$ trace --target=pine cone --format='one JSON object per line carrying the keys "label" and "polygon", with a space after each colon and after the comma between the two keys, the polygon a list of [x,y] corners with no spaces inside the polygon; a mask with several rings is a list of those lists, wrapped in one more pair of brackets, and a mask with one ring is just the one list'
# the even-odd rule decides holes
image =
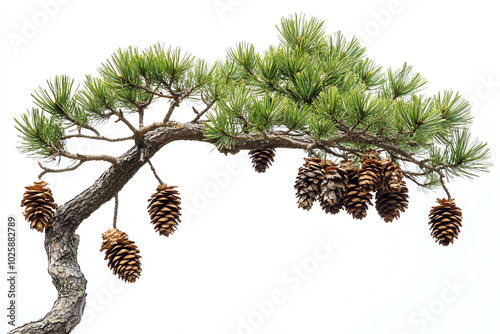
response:
{"label": "pine cone", "polygon": [[403,175],[400,167],[393,162],[388,158],[382,162],[383,166],[384,186],[388,191],[397,193],[399,192],[403,183]]}
{"label": "pine cone", "polygon": [[299,168],[299,172],[295,182],[296,196],[298,199],[298,207],[309,211],[320,192],[320,186],[324,177],[324,173],[325,161],[318,158],[304,158],[305,162],[303,166]]}
{"label": "pine cone", "polygon": [[429,216],[430,220],[429,222],[432,236],[436,239],[435,241],[442,245],[447,246],[451,243],[453,244],[455,238],[457,238],[460,231],[462,216],[461,209],[454,204],[454,199],[447,200],[445,198],[436,200],[440,205],[432,207]]}
{"label": "pine cone", "polygon": [[381,161],[381,157],[379,152],[373,149],[369,149],[364,152],[361,158],[361,163],[363,163],[367,160],[372,160]]}
{"label": "pine cone", "polygon": [[275,153],[275,149],[273,148],[266,148],[264,149],[256,149],[249,151],[249,154],[252,160],[253,166],[255,170],[259,173],[264,173],[269,166],[271,165],[274,160]]}
{"label": "pine cone", "polygon": [[367,216],[368,205],[372,205],[371,201],[372,197],[370,193],[365,191],[359,184],[358,168],[350,161],[344,161],[340,163],[340,167],[345,169],[347,172],[348,181],[347,190],[343,200],[343,204],[346,211],[350,214],[356,219],[362,219]]}
{"label": "pine cone", "polygon": [[48,183],[41,181],[37,181],[32,185],[25,187],[26,191],[23,196],[21,207],[26,206],[25,210],[23,213],[26,221],[30,222],[30,228],[35,229],[40,232],[43,232],[45,228],[51,226],[54,213],[55,205],[51,190],[47,187]]}
{"label": "pine cone", "polygon": [[142,271],[140,259],[139,250],[133,241],[129,240],[127,234],[115,228],[111,228],[102,235],[103,241],[100,251],[105,250],[105,260],[108,260],[108,267],[113,270],[113,274],[118,275],[119,278],[131,283],[135,282],[139,277]]}
{"label": "pine cone", "polygon": [[154,225],[155,231],[159,232],[160,235],[168,236],[175,231],[180,220],[181,201],[179,196],[179,192],[175,190],[176,186],[167,186],[165,183],[157,187],[157,192],[153,194],[149,200],[148,211],[151,219],[151,223]]}
{"label": "pine cone", "polygon": [[382,187],[383,183],[383,166],[380,160],[380,156],[378,152],[373,150],[367,150],[363,155],[361,159],[362,166],[359,172],[359,185],[367,192],[375,191]]}
{"label": "pine cone", "polygon": [[398,219],[400,216],[400,212],[404,212],[408,207],[408,188],[406,187],[406,183],[402,181],[399,192],[392,192],[387,189],[389,188],[383,188],[379,189],[376,193],[375,199],[376,201],[375,206],[381,218],[383,218],[385,222],[391,222],[395,219]]}
{"label": "pine cone", "polygon": [[321,207],[326,213],[337,214],[343,208],[342,202],[347,189],[348,180],[346,171],[333,165],[326,167],[323,180],[320,187],[321,191],[319,198]]}

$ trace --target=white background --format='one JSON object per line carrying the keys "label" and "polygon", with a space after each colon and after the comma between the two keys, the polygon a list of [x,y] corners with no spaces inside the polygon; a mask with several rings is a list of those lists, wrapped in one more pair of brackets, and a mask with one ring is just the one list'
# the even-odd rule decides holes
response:
{"label": "white background", "polygon": [[[78,333],[139,332],[148,328],[159,332],[220,334],[249,333],[395,333],[499,333],[499,270],[498,167],[472,181],[463,179],[450,184],[450,191],[465,215],[459,241],[448,247],[437,246],[429,234],[427,214],[437,197],[445,197],[443,190],[427,194],[410,185],[410,207],[397,222],[385,224],[372,206],[366,219],[357,222],[344,213],[335,216],[325,215],[317,203],[309,213],[297,208],[293,187],[298,167],[303,163],[301,151],[278,150],[275,163],[265,175],[255,173],[245,152],[227,158],[204,143],[176,143],[167,146],[152,159],[165,183],[179,186],[185,211],[179,230],[167,239],[156,234],[146,212],[147,200],[158,185],[149,168],[143,168],[121,191],[118,227],[129,234],[141,250],[143,272],[136,284],[124,284],[112,275],[99,251],[102,233],[111,227],[113,204],[108,202],[83,223],[77,232],[81,237],[78,260],[88,281],[87,307],[81,324],[77,328]],[[213,62],[224,57],[227,49],[240,41],[252,42],[260,52],[269,45],[278,43],[276,26],[282,17],[299,11],[324,20],[328,35],[340,30],[349,38],[356,34],[368,50],[368,55],[385,67],[399,67],[406,61],[428,80],[426,95],[449,89],[462,92],[474,106],[473,134],[490,143],[494,161],[499,153],[498,123],[500,79],[498,36],[500,26],[494,1],[479,0],[473,1],[272,1],[229,0],[212,1],[102,1],[90,0],[40,1],[1,2],[1,163],[2,221],[10,214],[18,216],[19,272],[18,325],[42,317],[51,307],[57,295],[48,273],[42,234],[28,228],[19,205],[24,190],[41,172],[36,162],[18,153],[13,119],[32,106],[30,94],[48,78],[67,73],[80,83],[86,74],[97,74],[96,70],[118,47],[136,46],[144,48],[158,42],[180,47],[196,56]],[[88,163],[73,173],[45,175],[59,204],[66,202],[85,189],[108,167],[105,163]],[[72,146],[88,154],[105,151],[120,155],[131,143],[114,146],[85,142]],[[111,136],[120,135],[123,127],[115,124],[102,131]],[[339,245],[330,254],[319,247],[329,241]],[[2,250],[5,242],[5,223],[2,227]],[[181,111],[191,118],[187,107]]]}

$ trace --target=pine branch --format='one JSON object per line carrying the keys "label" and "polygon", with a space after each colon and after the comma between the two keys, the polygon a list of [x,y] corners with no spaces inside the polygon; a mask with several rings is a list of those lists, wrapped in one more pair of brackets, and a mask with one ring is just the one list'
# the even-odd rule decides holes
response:
{"label": "pine branch", "polygon": [[61,169],[53,169],[45,167],[39,162],[38,163],[39,167],[43,169],[43,172],[38,175],[38,179],[40,179],[47,173],[59,173],[71,171],[75,170],[81,166],[85,161],[83,160],[70,167]]}
{"label": "pine branch", "polygon": [[[78,240],[74,233],[81,223],[107,201],[115,198],[114,227],[117,219],[118,193],[135,174],[148,162],[158,182],[163,183],[149,160],[166,145],[176,141],[193,141],[214,144],[220,152],[235,154],[242,150],[269,148],[302,149],[312,156],[325,157],[329,154],[339,158],[353,157],[357,161],[367,149],[384,150],[394,161],[417,170],[403,170],[403,175],[425,189],[440,185],[450,199],[450,194],[445,181],[454,176],[473,177],[491,167],[489,150],[484,143],[471,139],[468,127],[471,121],[470,106],[460,95],[447,92],[428,98],[416,95],[425,85],[425,79],[404,62],[402,69],[384,71],[371,60],[365,57],[365,50],[356,39],[347,41],[343,35],[325,36],[324,23],[316,18],[306,20],[304,14],[281,19],[279,30],[280,44],[259,55],[252,44],[242,43],[230,51],[227,58],[211,65],[177,49],[166,48],[158,44],[141,52],[133,47],[118,50],[99,70],[100,78],[87,77],[83,89],[73,91],[73,81],[65,76],[56,78],[33,96],[40,109],[34,109],[15,122],[21,138],[21,151],[37,158],[55,159],[61,156],[75,161],[75,166],[59,169],[47,168],[40,164],[44,174],[72,171],[88,161],[106,161],[112,164],[93,185],[72,200],[59,207],[54,217],[53,226],[46,230],[46,249],[49,260],[49,271],[59,296],[53,308],[42,320],[20,327],[19,332],[69,332],[80,322],[85,303],[85,279],[76,260]],[[135,145],[118,158],[107,155],[86,155],[67,152],[64,142],[72,137],[115,142],[134,139]],[[118,139],[101,136],[94,125],[109,120],[114,114],[134,135]],[[182,124],[173,120],[174,110],[187,100],[194,101],[200,100],[205,104],[191,122]],[[165,115],[152,124],[144,124],[145,110],[161,97],[171,102]],[[128,113],[138,113],[138,129],[124,116]],[[77,126],[78,134],[64,134],[68,126]],[[91,130],[95,135],[81,134],[81,128]]]}
{"label": "pine branch", "polygon": [[116,165],[120,163],[120,162],[117,158],[107,155],[87,155],[76,153],[71,153],[64,150],[58,150],[56,154],[73,160],[77,160],[85,162],[88,161],[106,161],[114,165]]}
{"label": "pine branch", "polygon": [[176,107],[177,107],[181,104],[180,103],[179,101],[174,99],[171,103],[168,111],[163,121],[164,124],[168,122],[170,119]]}
{"label": "pine branch", "polygon": [[101,140],[111,142],[117,142],[129,140],[133,140],[135,138],[132,136],[125,137],[119,138],[110,138],[100,135],[102,136],[92,136],[80,134],[73,134],[71,135],[67,135],[60,138],[61,141],[74,138],[83,138],[95,140]]}
{"label": "pine branch", "polygon": [[140,137],[139,134],[138,130],[132,125],[124,115],[121,109],[112,113],[117,116],[119,121],[123,122],[133,133],[134,134],[134,138],[136,138],[136,140]]}

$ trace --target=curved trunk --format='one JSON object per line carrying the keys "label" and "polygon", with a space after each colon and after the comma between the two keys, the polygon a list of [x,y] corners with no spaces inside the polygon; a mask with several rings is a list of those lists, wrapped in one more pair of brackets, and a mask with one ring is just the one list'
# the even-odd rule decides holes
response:
{"label": "curved trunk", "polygon": [[[28,333],[32,334],[43,333],[70,333],[80,321],[85,307],[86,287],[87,282],[77,262],[77,252],[79,237],[74,233],[80,224],[103,204],[112,199],[146,162],[140,160],[141,151],[146,152],[135,146],[119,158],[120,163],[109,168],[97,179],[93,185],[70,201],[57,208],[53,221],[52,227],[47,228],[45,234],[45,246],[48,257],[48,271],[58,292],[58,296],[51,310],[40,320],[28,323],[8,333]],[[165,140],[161,142],[148,141],[148,151],[145,157],[149,158],[169,141]]]}
{"label": "curved trunk", "polygon": [[85,307],[86,287],[87,282],[77,262],[77,252],[79,241],[79,236],[71,233],[67,230],[60,234],[54,229],[49,228],[46,232],[45,245],[46,251],[48,255],[48,271],[58,292],[58,297],[50,311],[40,320],[28,323],[11,331],[10,333],[30,333],[34,334],[41,333],[69,333],[79,323]]}

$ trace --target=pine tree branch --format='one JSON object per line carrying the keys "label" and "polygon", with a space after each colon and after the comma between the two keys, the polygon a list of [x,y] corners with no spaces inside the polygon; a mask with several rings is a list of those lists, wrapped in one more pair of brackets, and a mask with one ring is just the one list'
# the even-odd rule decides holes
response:
{"label": "pine tree branch", "polygon": [[151,95],[163,98],[172,99],[177,98],[177,96],[175,95],[168,95],[164,94],[160,91],[154,90],[149,87],[140,86],[136,86],[136,88],[142,89],[148,93],[153,94]]}
{"label": "pine tree branch", "polygon": [[58,173],[76,170],[78,168],[86,161],[82,160],[73,166],[67,168],[59,169],[53,169],[45,167],[39,162],[38,163],[39,167],[44,170],[43,172],[38,175],[38,179],[40,179],[47,173]]}
{"label": "pine tree branch", "polygon": [[[144,142],[148,149],[144,151],[136,145],[118,159],[111,157],[75,155],[64,152],[63,156],[82,161],[94,160],[102,160],[114,163],[91,186],[73,199],[59,207],[54,217],[53,226],[46,229],[46,250],[49,257],[49,270],[59,295],[52,310],[41,320],[27,324],[11,331],[11,333],[46,333],[48,326],[56,326],[52,333],[65,333],[76,326],[81,319],[86,295],[85,291],[86,281],[78,265],[76,258],[76,247],[68,247],[64,245],[73,245],[78,238],[74,233],[81,223],[102,205],[113,198],[137,172],[149,160],[164,146],[175,141],[192,141],[216,143],[216,140],[206,140],[205,135],[206,124],[200,123],[184,123],[170,122],[165,125],[155,124],[150,131],[144,133]],[[348,153],[358,153],[356,149],[346,147],[340,144],[353,139],[383,148],[400,159],[410,161],[425,169],[429,167],[398,147],[388,144],[383,144],[383,139],[375,136],[354,132],[350,134],[343,134],[320,143],[307,134],[300,137],[284,135],[282,131],[278,132],[269,131],[266,138],[254,133],[245,133],[235,138],[234,145],[231,149],[221,149],[223,153],[236,153],[241,150],[247,150],[265,147],[301,149],[305,150],[322,149],[331,150],[332,147]],[[413,182],[420,184],[412,175],[406,174]],[[66,281],[71,277],[71,284],[61,284]],[[140,159],[141,155],[145,155],[144,160]],[[63,265],[60,259],[66,259]],[[50,321],[57,318],[57,322]]]}
{"label": "pine tree branch", "polygon": [[180,101],[178,99],[174,99],[171,103],[170,107],[164,119],[163,118],[163,123],[166,124],[170,119],[176,107],[177,107],[180,105]]}
{"label": "pine tree branch", "polygon": [[141,109],[140,107],[138,111],[139,117],[139,130],[141,130],[144,126],[144,109],[142,106]]}

